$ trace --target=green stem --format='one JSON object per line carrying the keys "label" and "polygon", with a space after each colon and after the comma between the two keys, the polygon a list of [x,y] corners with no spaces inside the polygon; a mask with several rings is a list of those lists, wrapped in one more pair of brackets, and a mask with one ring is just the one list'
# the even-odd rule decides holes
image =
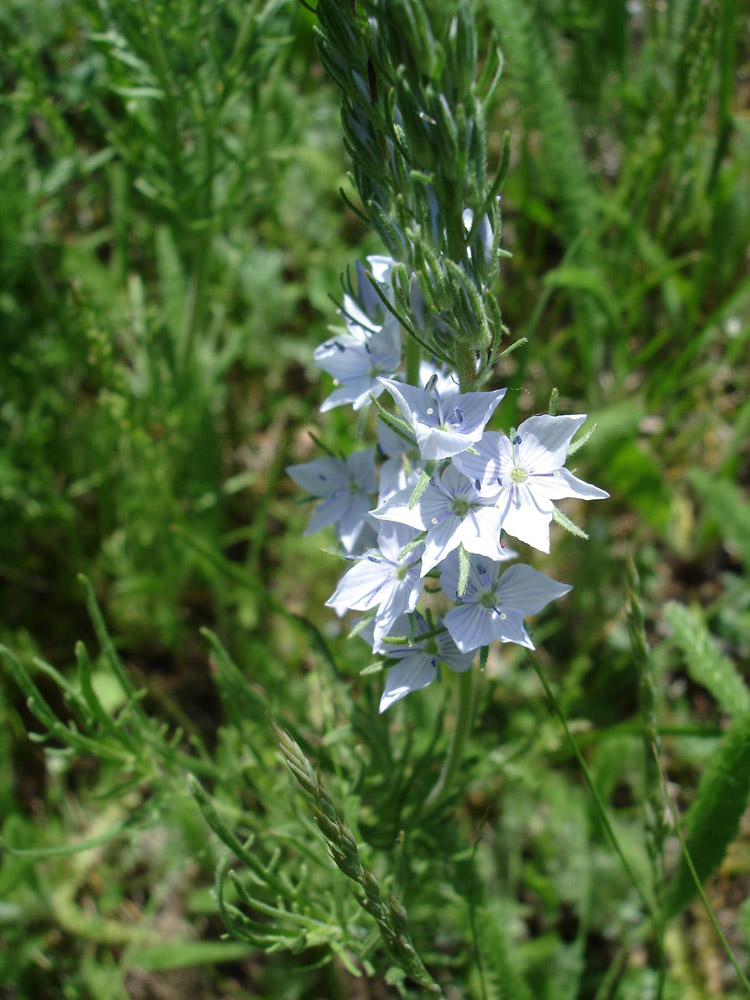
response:
{"label": "green stem", "polygon": [[458,712],[448,752],[443,764],[439,778],[425,801],[425,806],[429,807],[438,801],[444,793],[451,785],[462,758],[464,746],[468,736],[472,721],[474,697],[474,671],[471,667],[459,675],[459,697]]}
{"label": "green stem", "polygon": [[456,372],[459,376],[460,390],[462,393],[473,391],[476,387],[476,359],[474,350],[470,344],[466,343],[462,343],[457,346]]}
{"label": "green stem", "polygon": [[640,899],[646,913],[654,920],[655,916],[653,908],[641,887],[621,847],[587,765],[569,728],[565,717],[546,679],[536,658],[531,651],[527,649],[527,654],[551,704],[555,713],[559,719],[577,759],[593,797],[602,822],[613,846],[628,876]]}
{"label": "green stem", "polygon": [[407,336],[405,349],[406,359],[406,380],[408,384],[415,386],[420,386],[419,374],[421,355],[421,349],[419,344],[412,336]]}

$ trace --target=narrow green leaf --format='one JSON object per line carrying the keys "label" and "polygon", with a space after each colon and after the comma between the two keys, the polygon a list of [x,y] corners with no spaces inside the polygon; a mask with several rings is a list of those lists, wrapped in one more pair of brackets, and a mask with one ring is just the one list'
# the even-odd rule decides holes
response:
{"label": "narrow green leaf", "polygon": [[427,531],[421,531],[411,541],[406,544],[400,552],[398,557],[399,561],[403,560],[406,556],[423,542],[427,535]]}
{"label": "narrow green leaf", "polygon": [[82,841],[62,845],[36,848],[17,848],[8,843],[7,839],[2,840],[2,848],[11,855],[36,859],[65,856],[83,852],[101,846],[119,835],[128,831],[134,825],[130,816],[126,821],[117,825],[108,831],[92,838]]}
{"label": "narrow green leaf", "polygon": [[371,622],[377,613],[378,607],[368,610],[349,632],[348,638],[352,638],[359,634],[362,629]]}
{"label": "narrow green leaf", "polygon": [[257,872],[260,864],[251,853],[252,840],[243,844],[218,813],[210,797],[196,777],[192,775],[188,775],[189,788],[195,799],[208,825],[219,838],[236,856],[253,870]]}
{"label": "narrow green leaf", "polygon": [[459,560],[459,570],[457,588],[457,594],[458,598],[462,598],[465,592],[470,571],[470,558],[462,543],[460,543],[458,552]]}
{"label": "narrow green leaf", "polygon": [[250,944],[234,941],[175,941],[135,950],[128,954],[127,965],[136,966],[149,971],[166,970],[203,965],[218,965],[224,962],[236,962],[250,955],[254,949]]}
{"label": "narrow green leaf", "polygon": [[586,430],[583,434],[570,444],[567,450],[567,456],[569,457],[573,455],[591,438],[598,428],[598,423],[595,422],[591,427]]}
{"label": "narrow green leaf", "polygon": [[408,508],[412,509],[419,501],[426,490],[436,466],[437,462],[433,460],[427,463],[425,467],[422,471],[410,497]]}
{"label": "narrow green leaf", "polygon": [[370,394],[370,399],[375,409],[379,416],[387,426],[412,447],[416,447],[416,440],[410,427],[407,422],[396,416],[388,412],[382,405],[376,397]]}
{"label": "narrow green leaf", "polygon": [[523,336],[512,343],[499,354],[497,359],[505,358],[519,348],[527,344],[529,339]]}
{"label": "narrow green leaf", "polygon": [[589,535],[556,507],[553,507],[553,515],[554,521],[566,530],[577,537],[588,540]]}

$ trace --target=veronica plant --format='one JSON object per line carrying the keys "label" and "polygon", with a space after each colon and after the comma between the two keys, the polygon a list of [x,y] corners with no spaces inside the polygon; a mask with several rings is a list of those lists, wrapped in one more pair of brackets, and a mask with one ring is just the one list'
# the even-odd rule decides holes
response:
{"label": "veronica plant", "polygon": [[[373,0],[361,3],[321,0],[317,7],[321,58],[341,90],[345,142],[352,161],[351,179],[363,206],[355,210],[380,234],[388,254],[356,263],[356,285],[347,277],[340,315],[345,327],[315,351],[315,364],[335,377],[335,388],[320,410],[349,403],[357,410],[374,405],[379,464],[369,463],[375,451],[359,451],[345,460],[326,457],[288,468],[289,475],[313,497],[327,497],[311,517],[308,532],[333,523],[346,558],[354,561],[328,602],[340,616],[350,611],[366,613],[354,631],[370,642],[388,670],[380,711],[436,679],[442,664],[461,674],[460,698],[470,704],[472,694],[471,663],[478,652],[483,663],[493,640],[535,648],[523,621],[571,588],[521,563],[501,573],[501,564],[518,557],[506,543],[506,533],[548,554],[552,518],[582,535],[554,506],[562,498],[594,499],[609,496],[564,468],[573,437],[586,415],[558,416],[554,412],[529,418],[517,428],[487,430],[506,393],[505,388],[489,388],[497,358],[519,344],[502,349],[506,331],[492,290],[502,261],[500,191],[507,164],[507,138],[496,174],[488,172],[485,110],[500,76],[501,57],[494,49],[481,78],[476,77],[477,39],[472,5],[465,0],[430,5],[417,0]],[[425,578],[439,578],[444,603],[422,608]],[[367,473],[358,477],[348,471],[354,458]],[[468,727],[471,712],[461,709],[459,719]],[[382,404],[385,389],[395,408]]]}

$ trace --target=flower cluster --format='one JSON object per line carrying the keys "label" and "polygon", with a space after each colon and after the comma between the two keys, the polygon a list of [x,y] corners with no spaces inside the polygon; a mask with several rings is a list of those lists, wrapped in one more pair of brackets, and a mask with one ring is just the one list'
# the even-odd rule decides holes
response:
{"label": "flower cluster", "polygon": [[[456,672],[468,669],[477,650],[496,640],[534,648],[523,621],[572,588],[525,564],[502,565],[518,558],[504,537],[509,535],[547,554],[550,550],[550,527],[557,500],[574,497],[586,500],[608,497],[608,493],[576,477],[564,467],[573,436],[586,420],[586,415],[533,415],[508,434],[485,428],[505,396],[505,390],[462,392],[446,369],[421,361],[418,387],[400,379],[402,329],[385,305],[392,296],[390,258],[368,258],[370,276],[358,264],[358,291],[345,296],[341,313],[346,329],[316,349],[315,363],[334,377],[336,386],[321,410],[350,403],[356,411],[372,401],[378,413],[377,449],[362,449],[343,459],[331,456],[287,468],[289,476],[312,497],[321,499],[308,524],[307,534],[333,524],[346,557],[353,562],[327,603],[341,616],[350,611],[364,612],[356,630],[391,664],[380,706],[381,712],[407,694],[433,682],[442,663]],[[427,576],[438,577],[446,612],[417,611]],[[377,399],[387,391],[398,412],[388,412]]]}

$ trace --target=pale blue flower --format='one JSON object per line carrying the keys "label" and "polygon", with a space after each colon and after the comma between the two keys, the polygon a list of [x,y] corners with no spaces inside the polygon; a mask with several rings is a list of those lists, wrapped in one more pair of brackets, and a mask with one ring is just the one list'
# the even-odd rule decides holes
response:
{"label": "pale blue flower", "polygon": [[367,611],[374,608],[378,609],[373,624],[373,650],[378,652],[383,636],[387,635],[396,618],[403,613],[414,611],[423,590],[423,582],[419,574],[422,545],[417,546],[400,559],[400,553],[417,533],[408,526],[391,523],[381,525],[377,538],[377,547],[367,551],[359,562],[345,573],[332,596],[326,603],[340,616],[351,610]]}
{"label": "pale blue flower", "polygon": [[445,623],[459,650],[468,653],[488,644],[494,639],[504,642],[512,642],[534,650],[533,644],[524,626],[523,619],[538,612],[552,600],[569,592],[573,587],[554,580],[524,564],[512,566],[500,576],[500,565],[491,559],[479,556],[471,558],[469,576],[463,596],[458,598],[459,559],[456,553],[445,561],[440,581],[443,592],[459,604],[445,615]]}
{"label": "pale blue flower", "polygon": [[309,535],[331,524],[335,525],[344,550],[348,553],[352,553],[365,524],[369,521],[369,511],[372,501],[370,495],[376,491],[376,483],[373,449],[365,449],[351,454],[345,460],[327,456],[313,461],[287,467],[286,471],[296,484],[310,495],[325,498],[313,513],[304,534]]}
{"label": "pale blue flower", "polygon": [[502,488],[502,493],[497,503],[502,515],[503,530],[544,552],[550,551],[550,525],[554,510],[553,500],[574,497],[586,500],[609,497],[607,492],[579,479],[564,468],[568,446],[574,434],[586,419],[586,415],[569,415],[557,416],[542,415],[529,418],[520,425],[512,441],[503,433],[487,432],[475,447],[475,453],[465,452],[453,460],[458,469],[480,486],[482,492],[492,494]]}
{"label": "pale blue flower", "polygon": [[433,478],[418,502],[410,508],[411,489],[402,490],[372,512],[374,518],[396,521],[427,532],[421,572],[423,576],[461,544],[469,552],[488,555],[499,561],[510,558],[500,544],[501,516],[495,505],[495,498],[481,495],[472,482],[450,464],[441,475]]}
{"label": "pale blue flower", "polygon": [[447,458],[459,454],[480,440],[486,423],[506,393],[505,389],[488,392],[476,392],[452,395],[444,400],[433,385],[429,391],[387,378],[378,379],[388,390],[415,434],[422,458],[426,460]]}
{"label": "pale blue flower", "polygon": [[440,661],[456,672],[463,672],[470,667],[474,654],[460,653],[449,634],[444,631],[433,634],[442,624],[439,618],[433,629],[420,613],[410,616],[403,614],[392,625],[390,633],[395,636],[410,636],[413,623],[413,642],[400,645],[385,644],[388,656],[402,661],[389,670],[379,708],[381,714],[394,703],[413,691],[427,687],[437,676]]}
{"label": "pale blue flower", "polygon": [[397,320],[390,315],[381,327],[372,330],[349,321],[347,327],[351,332],[332,337],[317,348],[313,354],[315,364],[333,376],[337,386],[320,407],[321,412],[350,403],[356,411],[369,402],[371,395],[378,397],[384,388],[377,377],[385,374],[392,375],[398,368],[401,361],[401,335]]}

